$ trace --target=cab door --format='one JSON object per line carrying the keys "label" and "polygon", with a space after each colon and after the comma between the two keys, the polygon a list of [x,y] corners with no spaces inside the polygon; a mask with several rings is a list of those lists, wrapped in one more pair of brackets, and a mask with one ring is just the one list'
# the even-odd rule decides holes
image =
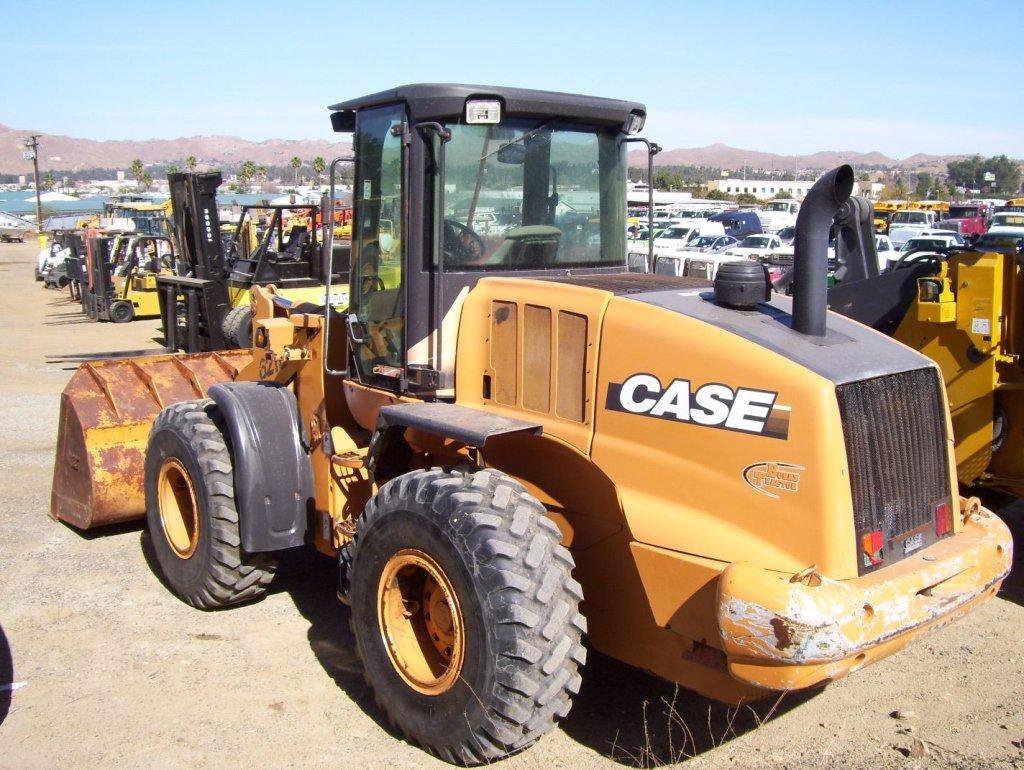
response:
{"label": "cab door", "polygon": [[405,369],[406,327],[404,259],[406,246],[404,198],[406,157],[404,141],[405,114],[403,105],[391,105],[360,111],[353,141],[358,159],[353,195],[354,213],[348,332],[351,353],[350,374],[361,383],[390,390],[399,390]]}

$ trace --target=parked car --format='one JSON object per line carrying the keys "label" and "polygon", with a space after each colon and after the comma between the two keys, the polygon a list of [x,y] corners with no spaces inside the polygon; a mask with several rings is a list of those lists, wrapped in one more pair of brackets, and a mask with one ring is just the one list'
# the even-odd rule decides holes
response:
{"label": "parked car", "polygon": [[792,245],[795,239],[796,231],[795,225],[783,228],[776,233],[784,246]]}
{"label": "parked car", "polygon": [[710,222],[719,222],[724,228],[725,234],[740,239],[752,234],[757,234],[763,232],[761,221],[756,212],[752,211],[726,211],[709,218]]}
{"label": "parked car", "polygon": [[756,259],[770,254],[784,245],[778,235],[764,234],[748,235],[735,246],[725,251],[725,256],[729,256],[737,259],[746,258]]}
{"label": "parked car", "polygon": [[989,232],[979,238],[972,247],[978,251],[987,251],[1003,253],[1024,252],[1024,234],[1005,234]]}
{"label": "parked car", "polygon": [[876,235],[875,240],[876,250],[878,257],[879,272],[883,272],[887,269],[898,259],[897,252],[889,237],[885,235]]}
{"label": "parked car", "polygon": [[959,234],[951,232],[931,231],[925,234],[909,239],[900,250],[901,255],[917,251],[924,252],[940,252],[952,247],[965,246],[967,241]]}
{"label": "parked car", "polygon": [[707,235],[698,237],[688,245],[682,248],[683,251],[689,251],[705,253],[715,253],[723,251],[739,243],[738,239],[727,235]]}

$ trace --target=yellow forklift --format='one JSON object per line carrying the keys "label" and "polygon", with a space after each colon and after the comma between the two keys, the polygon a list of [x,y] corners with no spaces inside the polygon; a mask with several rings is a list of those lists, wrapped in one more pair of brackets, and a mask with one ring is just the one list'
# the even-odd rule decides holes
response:
{"label": "yellow forklift", "polygon": [[166,347],[171,351],[200,352],[251,347],[252,341],[252,315],[250,291],[254,285],[274,285],[283,298],[296,303],[331,304],[340,309],[347,307],[348,292],[341,288],[326,296],[324,271],[330,271],[337,283],[347,276],[348,249],[335,250],[326,264],[316,228],[300,224],[284,229],[285,213],[301,212],[317,220],[319,205],[264,205],[244,207],[239,224],[228,238],[222,232],[215,194],[222,180],[220,172],[169,174],[174,227],[178,248],[175,274],[155,277]]}

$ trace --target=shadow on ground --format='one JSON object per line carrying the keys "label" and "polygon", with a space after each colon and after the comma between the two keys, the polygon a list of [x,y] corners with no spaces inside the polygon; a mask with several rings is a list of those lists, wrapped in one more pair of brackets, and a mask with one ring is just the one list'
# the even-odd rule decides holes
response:
{"label": "shadow on ground", "polygon": [[1024,500],[1006,498],[1001,500],[1001,505],[993,504],[992,509],[996,511],[1010,529],[1014,542],[1014,556],[1012,569],[1010,574],[1004,582],[998,596],[1003,599],[1013,602],[1024,607]]}
{"label": "shadow on ground", "polygon": [[356,642],[350,627],[350,609],[338,600],[335,592],[338,582],[337,560],[307,547],[282,552],[281,562],[271,592],[285,592],[291,597],[297,609],[310,625],[307,636],[311,648],[323,669],[348,696],[354,702],[385,731],[397,739],[401,739],[400,733],[390,726],[385,716],[375,704],[372,689],[365,683],[362,665],[356,652]]}
{"label": "shadow on ground", "polygon": [[[570,738],[626,766],[653,767],[671,763],[706,752],[807,701],[816,691],[731,709],[591,650],[583,676],[583,685],[570,714],[560,727]],[[309,549],[296,549],[284,553],[272,592],[287,592],[304,618],[309,622],[308,641],[319,663],[341,689],[387,733],[400,738],[374,703],[372,691],[364,680],[362,666],[355,650],[355,640],[349,625],[350,611],[336,599],[337,561]]]}
{"label": "shadow on ground", "polygon": [[761,724],[802,704],[816,695],[818,690],[793,693],[740,707],[728,707],[589,649],[582,686],[569,715],[561,724],[561,729],[574,740],[625,766],[650,768],[680,762],[716,748],[756,728]]}
{"label": "shadow on ground", "polygon": [[9,643],[2,626],[0,626],[0,689],[0,722],[1,726],[9,713],[13,692],[14,674],[13,659]]}

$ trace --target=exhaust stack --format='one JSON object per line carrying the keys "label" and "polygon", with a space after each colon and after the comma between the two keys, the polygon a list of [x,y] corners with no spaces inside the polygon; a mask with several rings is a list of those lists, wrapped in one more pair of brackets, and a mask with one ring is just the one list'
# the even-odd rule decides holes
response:
{"label": "exhaust stack", "polygon": [[794,245],[794,274],[793,329],[803,334],[822,337],[826,332],[828,244],[833,218],[852,193],[854,178],[852,166],[844,164],[821,176],[810,190],[801,205],[797,218]]}

